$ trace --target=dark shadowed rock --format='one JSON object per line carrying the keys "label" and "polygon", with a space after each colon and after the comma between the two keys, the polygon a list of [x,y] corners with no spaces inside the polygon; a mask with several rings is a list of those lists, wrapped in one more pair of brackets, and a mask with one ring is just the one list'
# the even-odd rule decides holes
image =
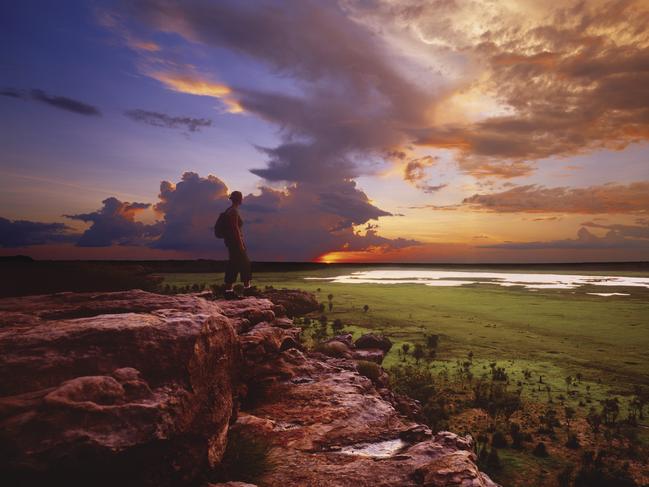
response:
{"label": "dark shadowed rock", "polygon": [[392,346],[392,342],[386,337],[372,333],[368,333],[363,335],[356,340],[355,345],[356,349],[378,349],[383,350],[386,354],[390,350]]}
{"label": "dark shadowed rock", "polygon": [[205,485],[207,486],[204,487],[257,487],[256,485],[248,483],[243,482],[239,482],[233,481],[234,482],[216,483],[211,483]]}

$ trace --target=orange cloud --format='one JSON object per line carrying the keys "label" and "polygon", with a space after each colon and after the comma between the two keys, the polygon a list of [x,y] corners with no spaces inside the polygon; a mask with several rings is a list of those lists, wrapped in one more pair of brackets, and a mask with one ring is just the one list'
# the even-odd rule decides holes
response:
{"label": "orange cloud", "polygon": [[626,185],[610,183],[603,185],[580,188],[560,187],[550,188],[534,185],[517,186],[503,192],[487,194],[476,194],[463,200],[463,204],[473,210],[507,213],[517,212],[528,213],[545,213],[556,212],[577,214],[644,213],[649,212],[649,181],[641,181]]}
{"label": "orange cloud", "polygon": [[530,162],[550,157],[567,156],[603,148],[621,151],[631,143],[649,139],[649,99],[648,95],[649,77],[646,67],[649,60],[649,46],[646,35],[649,12],[645,1],[625,1],[621,2],[581,2],[569,7],[558,9],[540,20],[532,20],[528,25],[504,20],[491,25],[465,49],[486,65],[486,71],[471,87],[499,101],[509,111],[473,122],[440,125],[417,131],[417,144],[457,150],[459,167],[464,171],[477,177],[493,176],[507,178],[529,174],[534,169]]}
{"label": "orange cloud", "polygon": [[161,47],[156,43],[152,41],[148,41],[135,38],[129,36],[126,40],[128,44],[128,46],[135,50],[150,52],[157,52],[161,50]]}
{"label": "orange cloud", "polygon": [[168,88],[177,92],[201,96],[206,96],[218,99],[226,106],[228,113],[241,113],[244,111],[240,104],[234,97],[232,89],[224,84],[218,83],[193,75],[173,73],[169,73],[157,71],[148,74],[153,78],[164,84]]}

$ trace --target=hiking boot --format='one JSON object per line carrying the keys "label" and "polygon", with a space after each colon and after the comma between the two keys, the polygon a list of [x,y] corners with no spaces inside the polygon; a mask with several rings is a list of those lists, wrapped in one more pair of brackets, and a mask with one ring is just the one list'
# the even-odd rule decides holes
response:
{"label": "hiking boot", "polygon": [[227,300],[240,300],[244,298],[233,291],[225,291],[224,294],[224,299]]}
{"label": "hiking boot", "polygon": [[243,291],[243,295],[248,297],[251,296],[257,296],[260,294],[258,289],[254,286],[247,287],[249,288],[244,287]]}

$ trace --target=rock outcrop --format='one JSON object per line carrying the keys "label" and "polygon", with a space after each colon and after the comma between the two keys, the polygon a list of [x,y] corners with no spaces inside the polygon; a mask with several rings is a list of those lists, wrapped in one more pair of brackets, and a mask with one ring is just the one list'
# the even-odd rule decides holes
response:
{"label": "rock outcrop", "polygon": [[[302,350],[299,331],[288,317],[317,310],[318,304],[310,294],[272,290],[265,298],[250,298],[237,301],[212,301],[196,295],[162,296],[141,291],[75,294],[71,293],[0,300],[0,473],[14,485],[42,485],[65,479],[69,485],[190,485],[208,478],[223,457],[228,431],[263,439],[270,447],[271,469],[258,479],[261,486],[495,486],[491,480],[477,469],[471,439],[445,432],[434,435],[429,429],[407,417],[416,417],[417,404],[387,390],[387,376],[379,365],[390,343],[377,335],[352,343],[350,336],[334,340],[348,351],[337,358]],[[231,482],[210,485],[247,485],[230,478]]]}
{"label": "rock outcrop", "polygon": [[445,432],[434,435],[427,427],[409,420],[398,412],[393,403],[394,395],[380,388],[381,384],[359,374],[354,361],[315,354],[308,355],[297,349],[289,349],[267,359],[265,382],[273,385],[256,391],[254,400],[249,402],[232,427],[242,434],[257,438],[262,436],[271,446],[271,463],[274,467],[258,481],[261,486],[378,486],[495,487],[494,483],[476,467],[472,439]]}

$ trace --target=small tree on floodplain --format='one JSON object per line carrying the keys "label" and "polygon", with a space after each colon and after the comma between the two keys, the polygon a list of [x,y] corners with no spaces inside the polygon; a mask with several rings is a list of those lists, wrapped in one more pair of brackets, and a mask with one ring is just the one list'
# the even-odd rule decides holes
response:
{"label": "small tree on floodplain", "polygon": [[419,364],[420,360],[425,356],[424,348],[421,344],[417,343],[415,346],[412,354],[415,359],[417,364]]}
{"label": "small tree on floodplain", "polygon": [[571,419],[573,419],[575,414],[575,410],[572,408],[568,406],[567,405],[564,409],[565,416],[566,422],[566,427],[569,432],[570,428],[570,423]]}
{"label": "small tree on floodplain", "polygon": [[334,335],[339,335],[343,331],[344,325],[341,319],[335,319],[332,324],[331,327]]}

